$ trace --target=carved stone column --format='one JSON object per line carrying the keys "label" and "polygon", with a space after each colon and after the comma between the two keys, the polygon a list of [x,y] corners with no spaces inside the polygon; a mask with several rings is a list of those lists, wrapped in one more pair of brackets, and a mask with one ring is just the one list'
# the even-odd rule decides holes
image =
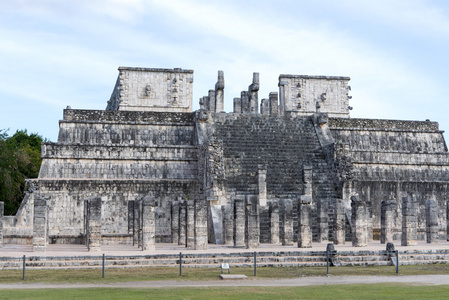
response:
{"label": "carved stone column", "polygon": [[272,201],[270,205],[270,240],[271,244],[278,244],[280,243],[279,234],[279,205],[278,201]]}
{"label": "carved stone column", "polygon": [[199,195],[196,195],[194,200],[195,208],[195,250],[206,250],[208,247],[208,241],[207,218],[207,200],[203,197]]}
{"label": "carved stone column", "polygon": [[34,206],[33,229],[33,251],[38,252],[44,252],[46,251],[48,236],[47,220],[48,216],[48,204],[46,199],[38,195],[34,195]]}
{"label": "carved stone column", "polygon": [[290,199],[283,199],[282,203],[283,203],[282,223],[283,223],[282,245],[293,245],[293,207],[292,200]]}
{"label": "carved stone column", "polygon": [[246,227],[246,248],[251,249],[258,248],[260,240],[260,231],[259,210],[258,197],[254,195],[247,195],[246,198],[246,224],[245,229]]}
{"label": "carved stone column", "polygon": [[224,72],[220,70],[219,72],[218,70],[218,80],[215,86],[215,90],[216,112],[224,112],[224,89],[225,85],[224,78]]}
{"label": "carved stone column", "polygon": [[177,201],[172,201],[171,206],[171,231],[172,243],[177,244],[178,244],[179,240],[179,202]]}
{"label": "carved stone column", "polygon": [[101,197],[94,197],[87,200],[88,207],[88,212],[87,214],[88,218],[87,223],[88,221],[88,230],[87,241],[88,251],[91,252],[97,251],[101,251]]}
{"label": "carved stone column", "polygon": [[207,99],[208,97],[209,111],[212,112],[216,112],[216,105],[215,90],[209,90]]}
{"label": "carved stone column", "polygon": [[186,222],[187,216],[186,211],[187,205],[186,201],[180,201],[179,206],[179,234],[178,245],[186,245]]}
{"label": "carved stone column", "polygon": [[366,203],[357,196],[351,196],[352,218],[352,247],[363,247],[367,246],[367,222]]}
{"label": "carved stone column", "polygon": [[446,218],[447,232],[446,230],[447,241],[449,241],[449,201],[447,201],[446,212]]}
{"label": "carved stone column", "polygon": [[413,200],[409,197],[403,197],[402,202],[402,231],[401,246],[413,246],[417,244],[416,239],[417,241],[417,210],[416,205]]}
{"label": "carved stone column", "polygon": [[250,113],[255,114],[259,113],[258,112],[258,101],[259,81],[259,73],[254,72],[256,73],[253,73],[253,79],[252,83],[249,87],[248,89],[249,99],[249,109]]}
{"label": "carved stone column", "polygon": [[381,244],[389,243],[389,242],[393,243],[393,231],[395,218],[396,202],[395,200],[385,200],[381,202],[381,235],[380,240]]}
{"label": "carved stone column", "polygon": [[228,204],[229,205],[223,205],[222,207],[223,223],[223,241],[225,245],[232,245],[234,244],[233,233],[234,229],[233,228],[233,215],[232,206]]}
{"label": "carved stone column", "polygon": [[235,199],[234,200],[234,247],[245,247],[245,203],[244,199],[240,197],[239,197]]}
{"label": "carved stone column", "polygon": [[248,92],[246,91],[242,91],[241,94],[241,103],[242,107],[241,108],[241,113],[243,114],[247,113],[246,114],[250,112],[249,103],[249,99]]}
{"label": "carved stone column", "polygon": [[299,200],[298,207],[298,247],[303,248],[308,248],[312,247],[312,232],[310,227],[311,209],[311,196],[307,195],[302,195]]}
{"label": "carved stone column", "polygon": [[144,199],[142,202],[142,214],[141,218],[142,222],[142,251],[155,251],[155,241],[156,241],[155,237],[156,233],[155,226],[155,206],[154,208],[155,203],[153,199]]}
{"label": "carved stone column", "polygon": [[134,200],[130,200],[129,202],[128,200],[128,234],[129,234],[133,235],[134,231]]}
{"label": "carved stone column", "polygon": [[134,219],[133,224],[134,228],[133,233],[133,245],[137,245],[137,247],[141,247],[141,228],[142,230],[141,221],[141,216],[142,216],[141,212],[142,206],[142,201],[140,200],[135,200],[134,203]]}
{"label": "carved stone column", "polygon": [[437,244],[439,239],[438,213],[438,204],[436,200],[427,200],[426,203],[426,231],[427,243],[432,243]]}
{"label": "carved stone column", "polygon": [[277,116],[279,113],[278,97],[278,93],[276,92],[271,92],[269,95],[269,114],[275,116]]}
{"label": "carved stone column", "polygon": [[329,239],[328,207],[328,199],[322,198],[317,201],[317,220],[319,228],[318,239],[319,242],[327,242]]}
{"label": "carved stone column", "polygon": [[233,97],[233,112],[238,114],[242,113],[242,105],[241,98],[239,98],[235,97],[234,99]]}
{"label": "carved stone column", "polygon": [[345,211],[344,200],[339,198],[335,198],[334,201],[335,212],[334,215],[334,237],[333,235],[335,245],[345,244]]}
{"label": "carved stone column", "polygon": [[194,221],[195,213],[194,200],[188,200],[186,204],[186,247],[191,248],[193,248],[195,244],[195,231],[194,233],[195,219]]}

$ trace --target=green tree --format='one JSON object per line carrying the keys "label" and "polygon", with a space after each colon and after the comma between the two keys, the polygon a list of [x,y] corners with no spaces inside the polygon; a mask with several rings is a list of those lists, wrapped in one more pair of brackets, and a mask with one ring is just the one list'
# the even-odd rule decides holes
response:
{"label": "green tree", "polygon": [[25,186],[25,179],[38,177],[41,161],[40,157],[42,137],[35,133],[28,134],[26,130],[18,130],[13,136],[9,137],[6,130],[0,130],[0,201],[4,201],[5,207],[5,215],[10,215],[15,214],[23,198]]}

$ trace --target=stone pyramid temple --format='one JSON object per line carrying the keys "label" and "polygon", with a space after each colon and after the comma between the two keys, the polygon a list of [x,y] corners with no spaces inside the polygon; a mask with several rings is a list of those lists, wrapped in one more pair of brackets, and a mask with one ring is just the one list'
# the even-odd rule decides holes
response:
{"label": "stone pyramid temple", "polygon": [[279,90],[259,100],[259,74],[254,72],[251,85],[233,100],[233,112],[224,112],[224,73],[219,71],[216,86],[200,99],[200,109],[192,112],[193,70],[120,67],[118,78],[105,110],[65,109],[59,125],[58,142],[42,144],[42,165],[38,179],[28,180],[28,190],[16,216],[3,216],[0,229],[1,243],[32,244],[35,251],[45,251],[48,243],[86,244],[90,251],[98,251],[105,244],[130,244],[145,250],[153,250],[158,243],[174,243],[194,249],[207,249],[209,243],[256,249],[262,242],[310,248],[312,242],[341,244],[350,241],[355,246],[365,246],[368,241],[379,240],[383,243],[398,240],[404,245],[413,245],[418,239],[433,242],[447,239],[449,164],[448,148],[437,122],[350,118],[350,77],[279,75]]}

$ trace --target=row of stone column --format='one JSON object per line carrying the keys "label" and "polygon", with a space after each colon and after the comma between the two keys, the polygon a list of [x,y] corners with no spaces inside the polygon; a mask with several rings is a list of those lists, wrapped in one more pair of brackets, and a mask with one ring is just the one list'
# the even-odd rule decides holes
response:
{"label": "row of stone column", "polygon": [[224,112],[224,86],[225,88],[224,79],[224,75],[223,71],[218,71],[218,79],[214,90],[208,90],[208,96],[201,97],[199,102],[200,104],[200,109],[206,110],[212,112]]}
{"label": "row of stone column", "polygon": [[[402,227],[401,246],[411,246],[417,244],[417,226],[418,222],[417,215],[418,211],[416,202],[409,197],[403,197],[402,202]],[[394,221],[396,217],[397,204],[395,200],[383,200],[381,206],[381,243],[393,242],[394,228]],[[426,226],[426,239],[427,243],[438,243],[439,237],[438,214],[438,202],[435,200],[427,200],[425,204],[426,214],[425,212]],[[447,206],[447,220],[449,220],[449,200]],[[449,231],[449,221],[447,221],[447,228]]]}
{"label": "row of stone column", "polygon": [[182,201],[174,201],[172,204],[172,216],[171,220],[172,238],[172,242],[180,245],[184,245],[189,248],[193,248],[197,250],[203,250],[207,249],[208,242],[207,227],[207,200],[196,197],[198,199]]}

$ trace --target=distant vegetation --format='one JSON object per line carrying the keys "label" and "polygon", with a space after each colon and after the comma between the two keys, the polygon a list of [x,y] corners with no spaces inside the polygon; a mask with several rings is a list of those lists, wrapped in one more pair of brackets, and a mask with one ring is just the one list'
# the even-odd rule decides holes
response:
{"label": "distant vegetation", "polygon": [[25,183],[25,179],[30,178],[37,178],[38,176],[41,164],[41,143],[46,140],[36,133],[27,134],[27,130],[18,130],[13,136],[8,136],[7,130],[0,130],[0,201],[4,201],[5,215],[11,215],[15,214],[20,205],[24,195]]}

